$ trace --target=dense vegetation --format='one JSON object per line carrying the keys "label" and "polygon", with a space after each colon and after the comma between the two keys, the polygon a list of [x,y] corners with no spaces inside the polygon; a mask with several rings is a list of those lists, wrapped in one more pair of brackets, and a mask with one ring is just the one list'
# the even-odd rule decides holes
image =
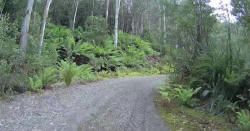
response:
{"label": "dense vegetation", "polygon": [[[208,5],[208,0],[92,0],[4,0],[0,0],[0,96],[10,95],[17,92],[34,91],[40,91],[60,81],[64,82],[66,86],[70,86],[73,81],[93,81],[107,77],[147,75],[164,73],[168,73],[169,79],[167,85],[159,89],[161,95],[166,102],[174,100],[189,108],[200,107],[216,115],[225,115],[230,122],[237,124],[240,130],[250,130],[250,53],[250,13],[250,0],[232,0],[231,4],[234,8],[232,12],[227,8],[223,8],[226,12],[222,20],[218,20],[213,13],[214,9]],[[236,17],[238,21],[231,21],[231,13]]]}
{"label": "dense vegetation", "polygon": [[[106,77],[148,75],[163,73],[169,68],[160,65],[160,53],[156,50],[152,48],[154,44],[146,39],[142,39],[139,35],[130,35],[129,31],[121,30],[118,33],[119,37],[118,42],[118,46],[114,46],[115,37],[112,31],[114,18],[113,17],[115,12],[111,12],[105,19],[104,12],[111,10],[116,7],[114,1],[107,3],[114,7],[107,8],[102,5],[106,5],[105,1],[102,2],[89,0],[75,1],[61,1],[53,0],[41,1],[25,0],[27,2],[15,0],[11,1],[1,0],[1,13],[0,26],[1,30],[0,47],[1,74],[0,79],[1,84],[0,93],[2,96],[17,92],[34,91],[39,91],[59,81],[64,81],[67,87],[74,81],[92,81],[105,78]],[[25,6],[27,9],[27,14],[25,14]],[[31,23],[28,27],[24,24]],[[86,12],[82,13],[74,14],[77,12]],[[30,21],[25,21],[29,17]],[[47,12],[48,19],[46,16],[46,10]],[[22,31],[27,29],[28,32]],[[24,35],[28,35],[27,39]]]}
{"label": "dense vegetation", "polygon": [[186,1],[179,5],[171,5],[174,7],[171,11],[178,15],[171,16],[177,26],[175,29],[171,30],[171,34],[176,31],[175,37],[168,38],[170,45],[173,40],[174,42],[169,47],[169,61],[174,68],[174,71],[170,77],[171,82],[167,86],[160,88],[160,92],[164,98],[168,101],[177,99],[180,104],[190,107],[200,107],[216,115],[225,115],[230,122],[238,124],[240,130],[250,130],[250,117],[249,113],[250,105],[250,65],[249,30],[249,5],[250,5],[249,1],[231,1],[234,8],[233,13],[237,18],[239,22],[232,23],[229,17],[225,18],[222,23],[216,22],[215,18],[212,14],[212,8],[207,5],[206,1],[192,2],[194,1]]}

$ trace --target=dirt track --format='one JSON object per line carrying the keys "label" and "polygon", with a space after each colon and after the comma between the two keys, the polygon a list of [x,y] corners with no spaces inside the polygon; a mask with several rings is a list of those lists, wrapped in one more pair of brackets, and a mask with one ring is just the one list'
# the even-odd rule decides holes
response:
{"label": "dirt track", "polygon": [[50,131],[58,130],[71,131],[77,130],[84,131],[167,131],[169,130],[162,119],[154,106],[153,100],[153,96],[155,92],[155,87],[165,81],[165,76],[157,76],[155,77],[142,77],[124,78],[114,79],[92,83],[85,85],[77,85],[70,88],[57,88],[52,91],[47,91],[39,96],[39,94],[29,95],[24,94],[16,97],[12,102],[0,102],[0,131],[29,131],[33,130]]}

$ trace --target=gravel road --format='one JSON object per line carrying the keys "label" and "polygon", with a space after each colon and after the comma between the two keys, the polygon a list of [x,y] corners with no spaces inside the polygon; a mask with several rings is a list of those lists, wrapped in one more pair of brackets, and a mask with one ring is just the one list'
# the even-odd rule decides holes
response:
{"label": "gravel road", "polygon": [[84,85],[76,85],[70,88],[56,88],[45,92],[41,94],[36,94],[30,95],[24,94],[18,96],[9,102],[5,101],[0,102],[0,131],[78,131],[154,131],[167,131],[169,130],[154,106],[153,99],[153,95],[155,92],[155,87],[165,81],[165,76],[156,76],[154,77],[140,77],[126,78],[112,79]]}

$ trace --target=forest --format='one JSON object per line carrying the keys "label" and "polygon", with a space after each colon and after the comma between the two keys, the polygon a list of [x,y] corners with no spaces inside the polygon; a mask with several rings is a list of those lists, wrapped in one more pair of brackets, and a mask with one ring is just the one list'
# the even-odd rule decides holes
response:
{"label": "forest", "polygon": [[[231,0],[232,11],[226,6],[220,7],[225,13],[221,16],[214,13],[215,9],[209,5],[210,0],[0,0],[0,97],[3,98],[27,92],[40,93],[48,89],[56,83],[63,82],[66,88],[77,83],[93,82],[110,78],[144,76],[163,75],[167,76],[167,81],[157,89],[161,100],[167,108],[171,108],[165,105],[177,104],[182,107],[203,110],[217,116],[223,116],[233,125],[232,130],[250,131],[250,0]],[[233,16],[237,20],[232,20]]]}

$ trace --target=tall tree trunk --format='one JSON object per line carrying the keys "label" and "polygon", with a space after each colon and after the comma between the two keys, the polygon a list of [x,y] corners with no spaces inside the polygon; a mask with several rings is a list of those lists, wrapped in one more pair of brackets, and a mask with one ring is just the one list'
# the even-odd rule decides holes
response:
{"label": "tall tree trunk", "polygon": [[163,40],[164,38],[164,43],[166,43],[166,11],[164,5],[163,6],[163,21],[164,31],[163,35],[164,33]]}
{"label": "tall tree trunk", "polygon": [[34,0],[28,0],[26,12],[23,22],[21,31],[20,44],[20,49],[23,56],[25,55],[26,51],[27,43],[29,28],[31,15],[34,2]]}
{"label": "tall tree trunk", "polygon": [[41,53],[43,44],[44,34],[46,26],[46,21],[48,14],[50,6],[52,2],[52,0],[47,0],[46,3],[44,10],[42,24],[41,28],[40,41],[39,50],[38,54],[40,57]]}
{"label": "tall tree trunk", "polygon": [[108,23],[109,12],[109,8],[110,0],[106,0],[107,4],[106,2],[106,22]]}
{"label": "tall tree trunk", "polygon": [[[161,34],[162,34],[162,17],[159,17],[159,23],[158,30],[160,33]],[[162,41],[162,36],[163,35],[159,35],[158,40],[161,41]]]}
{"label": "tall tree trunk", "polygon": [[123,33],[124,31],[125,33],[124,28],[125,23],[124,19],[125,21],[124,17],[125,19],[124,12],[124,6],[122,5],[121,4],[122,12],[121,18],[122,16],[121,20],[122,18],[122,24],[121,25]]}
{"label": "tall tree trunk", "polygon": [[147,9],[148,7],[147,11],[147,15],[148,27],[149,33],[151,31],[151,27],[150,18],[150,10],[149,1],[147,1]]}
{"label": "tall tree trunk", "polygon": [[151,31],[151,27],[150,18],[150,14],[148,12],[147,16],[148,26],[149,33]]}
{"label": "tall tree trunk", "polygon": [[75,27],[75,23],[78,10],[79,2],[79,0],[74,0],[75,8],[74,16],[72,25],[72,29],[73,31]]}
{"label": "tall tree trunk", "polygon": [[132,15],[132,21],[131,26],[132,28],[131,35],[134,35],[135,31],[135,24],[134,15]]}
{"label": "tall tree trunk", "polygon": [[143,35],[144,29],[144,15],[142,13],[140,23],[140,35]]}
{"label": "tall tree trunk", "polygon": [[116,7],[115,20],[115,27],[114,31],[115,35],[114,45],[117,46],[118,42],[118,30],[119,16],[120,4],[121,0],[116,0]]}
{"label": "tall tree trunk", "polygon": [[228,26],[227,29],[227,42],[229,50],[229,69],[230,73],[232,73],[233,63],[233,53],[231,39],[231,32],[232,34],[231,27],[231,22],[230,24],[231,21],[230,16],[230,12],[228,8],[226,9],[227,15]]}

